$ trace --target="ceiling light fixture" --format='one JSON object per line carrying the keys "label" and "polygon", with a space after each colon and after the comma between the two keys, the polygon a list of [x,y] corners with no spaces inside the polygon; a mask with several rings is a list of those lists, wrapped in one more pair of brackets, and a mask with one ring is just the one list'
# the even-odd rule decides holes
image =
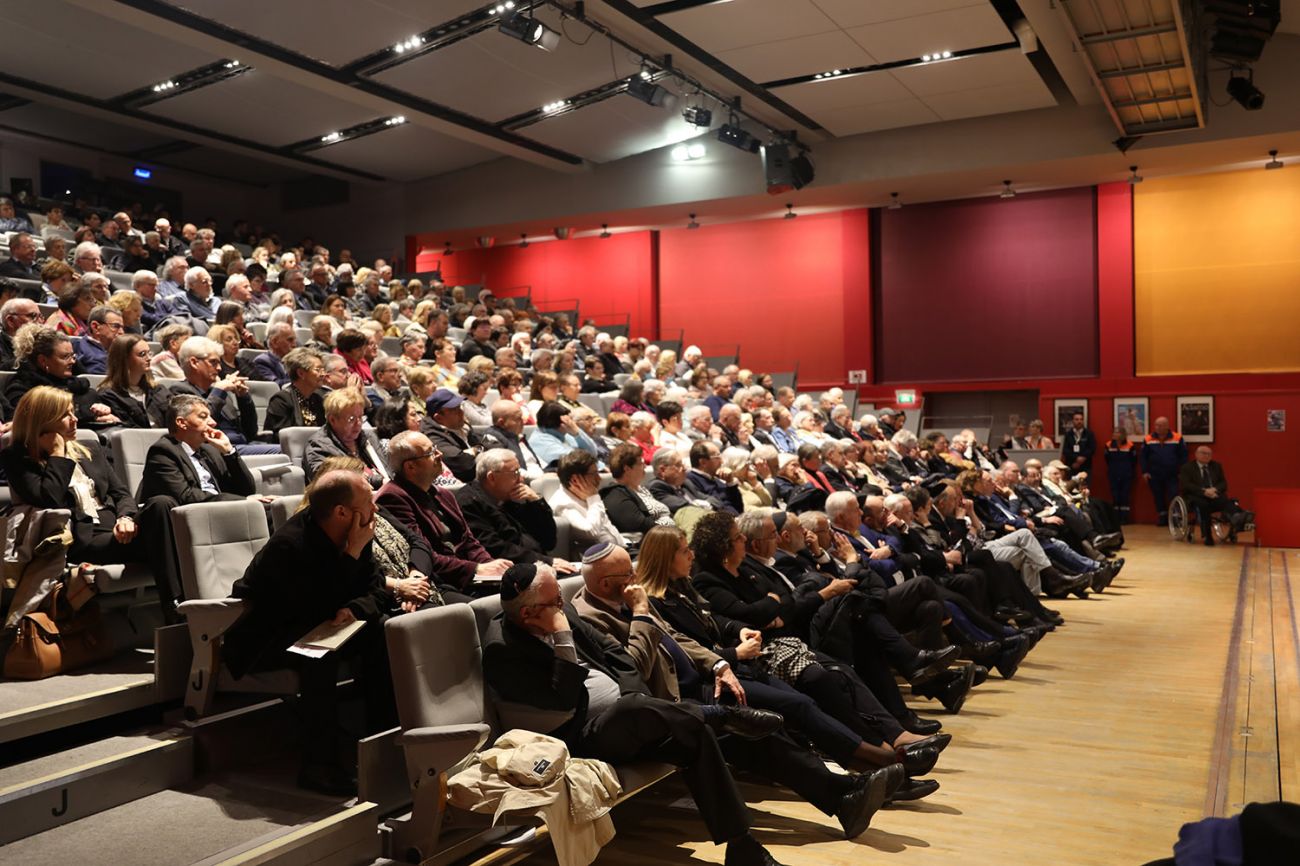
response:
{"label": "ceiling light fixture", "polygon": [[423,38],[417,35],[400,42],[393,46],[394,53],[401,54],[407,51],[419,48],[424,42]]}
{"label": "ceiling light fixture", "polygon": [[1127,181],[1131,186],[1142,182],[1144,178],[1138,174],[1138,167],[1135,165],[1130,167],[1131,174],[1127,179]]}
{"label": "ceiling light fixture", "polygon": [[445,241],[444,256],[451,256],[454,252],[452,245],[450,241]]}
{"label": "ceiling light fixture", "polygon": [[695,142],[690,144],[680,144],[673,148],[670,154],[673,160],[679,162],[691,161],[699,159],[705,156],[707,151],[704,144],[699,142]]}
{"label": "ceiling light fixture", "polygon": [[797,218],[798,214],[793,211],[793,203],[786,203],[787,213],[782,217],[787,220]]}
{"label": "ceiling light fixture", "polygon": [[612,236],[608,229],[608,225],[602,222],[602,231],[599,236],[600,238],[605,239],[609,238]]}
{"label": "ceiling light fixture", "polygon": [[835,69],[828,72],[818,74],[814,76],[815,79],[820,80],[829,79],[843,74],[843,70],[839,69]]}
{"label": "ceiling light fixture", "polygon": [[335,131],[321,137],[320,141],[327,144],[339,141],[342,137],[342,133]]}
{"label": "ceiling light fixture", "polygon": [[523,42],[548,52],[555,51],[561,40],[560,34],[535,19],[507,10],[498,27],[499,31]]}
{"label": "ceiling light fixture", "polygon": [[644,67],[639,74],[628,79],[626,89],[627,94],[640,101],[654,107],[671,106],[676,99],[675,95],[660,85],[653,82]]}
{"label": "ceiling light fixture", "polygon": [[387,126],[394,126],[404,124],[406,120],[405,116],[400,115],[398,116],[392,117],[385,120],[384,123]]}
{"label": "ceiling light fixture", "polygon": [[690,220],[686,227],[688,230],[699,229],[701,224],[696,221],[696,213],[689,213]]}
{"label": "ceiling light fixture", "polygon": [[682,113],[683,118],[687,123],[700,128],[710,128],[712,121],[712,114],[711,110],[695,106],[691,106],[684,109]]}
{"label": "ceiling light fixture", "polygon": [[1285,165],[1283,162],[1277,159],[1278,150],[1270,150],[1269,153],[1270,157],[1270,161],[1265,164],[1265,169],[1269,170],[1282,169]]}
{"label": "ceiling light fixture", "polygon": [[1011,185],[1011,180],[1003,180],[1004,188],[1000,194],[1000,198],[1005,199],[1013,199],[1017,194]]}
{"label": "ceiling light fixture", "polygon": [[568,99],[561,99],[546,104],[542,106],[541,111],[548,114],[556,112],[564,108],[570,104]]}
{"label": "ceiling light fixture", "polygon": [[727,124],[720,127],[717,132],[717,139],[723,143],[751,153],[758,153],[761,144],[758,139],[743,129],[733,114]]}
{"label": "ceiling light fixture", "polygon": [[151,88],[155,93],[173,89],[177,86],[175,82],[171,80],[169,80],[155,85]]}
{"label": "ceiling light fixture", "polygon": [[1248,70],[1246,77],[1232,75],[1227,82],[1227,91],[1230,97],[1247,110],[1253,111],[1262,109],[1265,101],[1265,94],[1253,84],[1253,70]]}
{"label": "ceiling light fixture", "polygon": [[527,248],[529,244],[526,233],[520,233],[521,241],[519,245],[520,249]]}
{"label": "ceiling light fixture", "polygon": [[903,204],[900,199],[898,192],[891,192],[891,199],[886,209],[895,210],[903,209]]}
{"label": "ceiling light fixture", "polygon": [[231,69],[239,66],[241,61],[235,60],[231,60],[224,64],[225,68]]}

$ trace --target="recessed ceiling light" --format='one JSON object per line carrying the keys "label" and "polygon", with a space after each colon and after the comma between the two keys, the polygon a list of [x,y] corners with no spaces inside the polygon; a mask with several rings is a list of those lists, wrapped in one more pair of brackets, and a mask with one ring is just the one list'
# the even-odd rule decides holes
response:
{"label": "recessed ceiling light", "polygon": [[1140,183],[1145,179],[1140,175],[1138,173],[1138,167],[1135,165],[1130,167],[1131,175],[1127,178],[1127,182],[1132,185],[1135,184]]}
{"label": "recessed ceiling light", "polygon": [[1265,168],[1269,170],[1282,169],[1285,164],[1277,158],[1278,150],[1270,150],[1269,153],[1270,157],[1270,161],[1265,164]]}
{"label": "recessed ceiling light", "polygon": [[899,192],[891,192],[891,200],[887,206],[888,209],[893,210],[902,209],[903,205],[899,197]]}
{"label": "recessed ceiling light", "polygon": [[793,211],[793,203],[787,203],[786,205],[787,211],[783,218],[788,220],[797,218],[798,214]]}
{"label": "recessed ceiling light", "polygon": [[696,220],[696,214],[694,213],[689,214],[690,220],[685,228],[690,229],[696,229],[700,228],[700,224]]}
{"label": "recessed ceiling light", "polygon": [[1003,180],[1004,188],[999,195],[1003,199],[1010,199],[1016,197],[1016,193],[1011,184],[1011,180]]}

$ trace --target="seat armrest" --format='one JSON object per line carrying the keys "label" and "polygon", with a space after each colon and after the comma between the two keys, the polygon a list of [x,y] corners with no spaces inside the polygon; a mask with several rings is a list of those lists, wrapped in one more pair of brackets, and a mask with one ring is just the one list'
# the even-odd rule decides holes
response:
{"label": "seat armrest", "polygon": [[414,746],[428,744],[448,744],[460,742],[475,743],[468,748],[468,752],[482,745],[490,734],[490,727],[482,722],[454,725],[442,725],[416,728],[400,733],[398,737],[398,744],[404,746]]}
{"label": "seat armrest", "polygon": [[183,602],[178,606],[178,611],[187,621],[193,633],[201,634],[204,640],[219,637],[239,620],[249,608],[249,604],[246,600],[234,598],[191,600]]}
{"label": "seat armrest", "polygon": [[293,464],[289,463],[282,463],[265,466],[256,467],[256,471],[260,473],[263,479],[268,479],[275,478],[290,473],[293,468]]}

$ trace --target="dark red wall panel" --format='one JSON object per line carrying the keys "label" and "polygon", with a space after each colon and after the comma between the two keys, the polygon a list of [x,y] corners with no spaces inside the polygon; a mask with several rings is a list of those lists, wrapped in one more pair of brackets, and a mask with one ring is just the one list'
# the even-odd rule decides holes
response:
{"label": "dark red wall panel", "polygon": [[1095,197],[1091,187],[1018,196],[1014,199],[977,199],[916,206],[882,211],[879,230],[876,341],[878,381],[898,383],[1069,377],[1098,374]]}

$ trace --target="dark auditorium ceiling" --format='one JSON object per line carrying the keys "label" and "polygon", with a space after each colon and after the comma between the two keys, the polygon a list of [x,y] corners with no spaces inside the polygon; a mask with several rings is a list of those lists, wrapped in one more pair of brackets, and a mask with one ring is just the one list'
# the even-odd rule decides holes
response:
{"label": "dark auditorium ceiling", "polygon": [[[318,172],[348,179],[413,181],[506,156],[562,170],[619,159],[700,135],[675,109],[654,108],[620,92],[642,66],[635,50],[671,63],[716,95],[740,99],[752,130],[787,130],[808,143],[888,129],[1099,100],[1053,0],[588,0],[584,13],[623,42],[619,45],[562,11],[575,3],[515,0],[563,38],[552,53],[498,33],[496,6],[470,0],[46,0],[0,5],[0,21],[6,35],[1,75],[0,127],[261,185]],[[712,108],[714,129],[726,120],[727,108],[672,79],[658,81],[683,101]],[[1012,25],[1023,17],[1037,35],[1037,49],[1025,54]],[[569,99],[581,106],[548,114],[543,105]],[[394,49],[417,34],[426,40],[418,48]],[[1284,17],[1283,29],[1300,33],[1299,17]],[[172,92],[151,90],[167,80],[179,82]],[[189,75],[208,76],[190,89]]]}

